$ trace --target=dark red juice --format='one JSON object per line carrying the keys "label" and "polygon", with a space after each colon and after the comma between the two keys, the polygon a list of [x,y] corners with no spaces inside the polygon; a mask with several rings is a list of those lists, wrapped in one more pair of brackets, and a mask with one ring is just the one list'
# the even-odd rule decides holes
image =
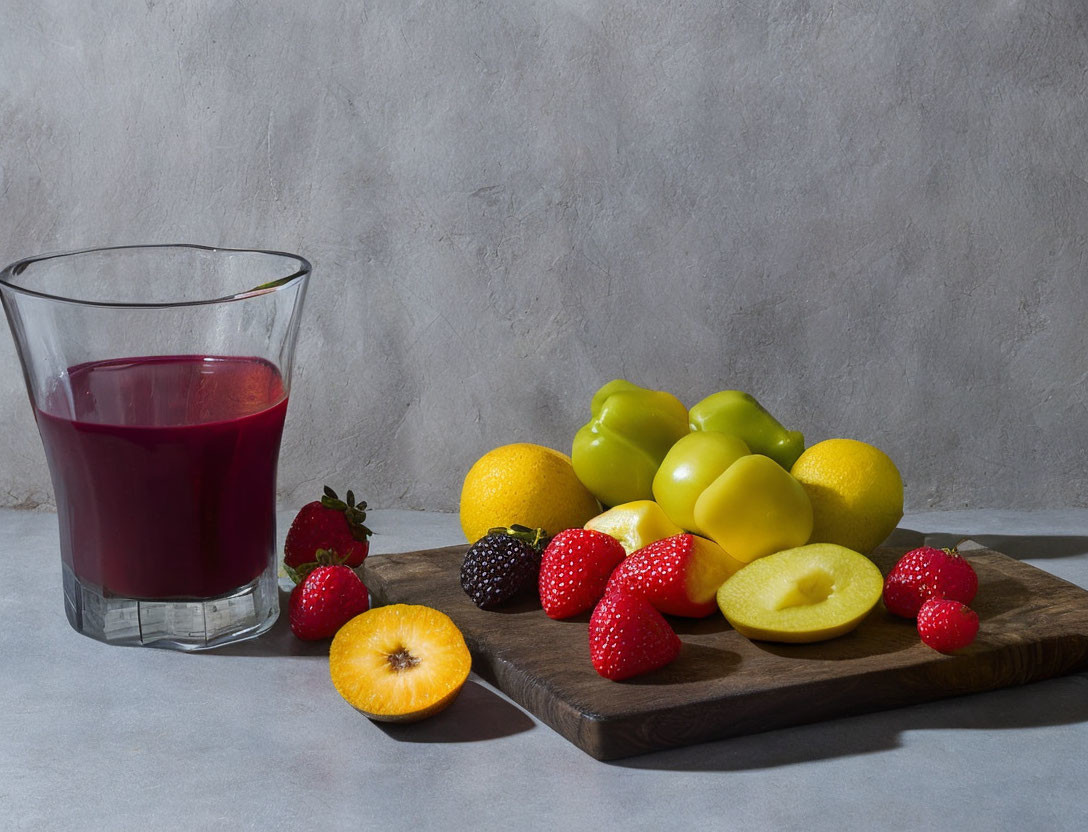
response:
{"label": "dark red juice", "polygon": [[262,359],[237,357],[165,356],[96,362],[73,367],[38,404],[37,419],[53,481],[59,517],[62,557],[82,583],[94,585],[106,594],[139,599],[205,598],[223,594],[253,581],[270,563],[275,545],[275,479],[287,398],[278,369]]}

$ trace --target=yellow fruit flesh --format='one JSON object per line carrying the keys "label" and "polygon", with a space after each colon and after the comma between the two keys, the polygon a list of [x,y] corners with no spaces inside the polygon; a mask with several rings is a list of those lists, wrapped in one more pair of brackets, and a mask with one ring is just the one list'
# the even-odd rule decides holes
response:
{"label": "yellow fruit flesh", "polygon": [[718,602],[723,614],[736,631],[752,639],[782,642],[811,642],[825,640],[845,634],[860,624],[880,599],[884,581],[879,570],[869,559],[854,551],[832,544],[811,544],[774,554],[751,563],[724,583],[718,593]]}
{"label": "yellow fruit flesh", "polygon": [[467,540],[474,542],[485,535],[490,528],[518,524],[533,528],[543,528],[552,535],[569,528],[579,528],[601,511],[596,499],[578,479],[568,456],[552,449],[526,442],[499,447],[487,453],[472,466],[464,480],[460,502],[460,521]]}
{"label": "yellow fruit flesh", "polygon": [[414,721],[438,712],[452,701],[464,684],[471,668],[471,657],[460,631],[445,614],[424,606],[399,604],[374,609],[355,617],[337,632],[330,649],[330,675],[337,690],[348,703],[376,721]]}
{"label": "yellow fruit flesh", "polygon": [[671,521],[656,502],[648,500],[641,500],[623,504],[598,515],[587,522],[584,527],[607,534],[619,541],[628,555],[656,541],[683,533],[684,530]]}
{"label": "yellow fruit flesh", "polygon": [[694,549],[686,578],[685,589],[689,598],[697,603],[704,603],[712,600],[723,583],[730,577],[745,566],[712,541],[696,536],[694,545]]}
{"label": "yellow fruit flesh", "polygon": [[856,440],[830,439],[812,446],[801,455],[791,472],[808,494],[813,510],[813,531],[810,541],[835,543],[867,554],[882,542],[895,528],[903,514],[903,486],[900,474],[890,458],[874,446]]}

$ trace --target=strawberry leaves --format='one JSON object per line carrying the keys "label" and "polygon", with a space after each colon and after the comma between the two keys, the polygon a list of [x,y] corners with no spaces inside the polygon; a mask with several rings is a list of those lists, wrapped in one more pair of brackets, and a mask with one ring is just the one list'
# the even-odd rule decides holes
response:
{"label": "strawberry leaves", "polygon": [[323,507],[333,510],[343,512],[353,538],[363,542],[374,533],[365,525],[367,504],[365,500],[356,503],[355,496],[350,488],[346,493],[346,500],[341,500],[335,491],[326,485],[323,490],[323,495],[320,501]]}
{"label": "strawberry leaves", "polygon": [[313,570],[321,566],[328,566],[343,565],[346,559],[329,550],[323,549],[317,549],[314,561],[297,565],[293,567],[284,562],[284,570],[295,585],[302,583]]}

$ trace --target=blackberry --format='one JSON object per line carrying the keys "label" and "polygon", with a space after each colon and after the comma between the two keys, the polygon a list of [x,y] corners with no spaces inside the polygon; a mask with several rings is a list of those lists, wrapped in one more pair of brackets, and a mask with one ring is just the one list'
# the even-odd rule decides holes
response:
{"label": "blackberry", "polygon": [[548,539],[544,530],[515,525],[510,527],[492,529],[469,548],[462,565],[460,578],[462,587],[476,605],[482,609],[493,609],[513,599],[537,589],[542,553]]}

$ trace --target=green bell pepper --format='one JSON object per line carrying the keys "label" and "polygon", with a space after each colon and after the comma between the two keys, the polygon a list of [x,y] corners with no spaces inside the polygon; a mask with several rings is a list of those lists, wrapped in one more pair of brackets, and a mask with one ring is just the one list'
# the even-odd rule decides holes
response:
{"label": "green bell pepper", "polygon": [[687,410],[676,397],[666,392],[645,389],[618,378],[601,387],[593,397],[591,404],[591,420],[575,434],[571,455],[572,464],[579,479],[605,506],[614,506],[637,500],[652,499],[652,482],[659,465],[672,445],[689,431]]}
{"label": "green bell pepper", "polygon": [[804,438],[801,432],[787,430],[750,394],[735,390],[728,390],[712,394],[693,406],[688,414],[691,430],[715,431],[733,435],[744,441],[753,453],[768,456],[788,471],[804,450]]}

